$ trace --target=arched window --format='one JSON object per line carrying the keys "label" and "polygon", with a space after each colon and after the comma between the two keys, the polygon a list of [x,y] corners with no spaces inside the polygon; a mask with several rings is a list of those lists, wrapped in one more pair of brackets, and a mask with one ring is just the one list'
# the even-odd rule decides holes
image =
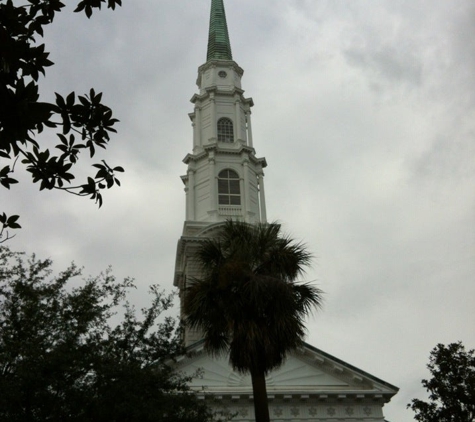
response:
{"label": "arched window", "polygon": [[233,123],[230,118],[220,118],[217,123],[217,129],[218,141],[223,142],[234,142],[234,138]]}
{"label": "arched window", "polygon": [[240,183],[239,176],[234,170],[227,169],[220,172],[218,176],[218,203],[221,205],[241,205],[240,188]]}

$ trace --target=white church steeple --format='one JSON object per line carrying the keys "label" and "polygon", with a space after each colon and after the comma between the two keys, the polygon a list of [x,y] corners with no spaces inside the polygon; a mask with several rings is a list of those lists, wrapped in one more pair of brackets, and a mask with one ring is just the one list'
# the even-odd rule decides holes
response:
{"label": "white church steeple", "polygon": [[[266,222],[266,213],[263,172],[267,164],[265,158],[256,158],[253,142],[251,120],[252,98],[244,98],[241,80],[244,71],[232,58],[223,0],[212,0],[207,55],[207,61],[199,67],[197,83],[199,90],[191,99],[195,109],[189,114],[193,129],[192,152],[186,155],[183,161],[188,166],[186,175],[180,177],[185,185],[186,199],[186,216],[182,236],[178,243],[174,284],[179,288],[181,303],[189,278],[199,277],[200,271],[195,262],[194,256],[197,247],[202,240],[215,234],[215,229],[228,219],[235,219],[254,224]],[[185,344],[189,345],[200,339],[200,333],[185,328]]]}
{"label": "white church steeple", "polygon": [[192,152],[185,157],[184,161],[188,166],[187,174],[181,177],[185,185],[186,197],[186,221],[193,225],[192,221],[200,225],[224,221],[228,219],[239,219],[251,223],[266,222],[266,214],[263,181],[263,169],[266,165],[265,158],[256,158],[253,144],[251,118],[252,99],[244,97],[240,81],[244,71],[232,58],[224,8],[223,0],[212,0],[208,47],[206,63],[199,67],[197,83],[200,92],[192,96],[191,101],[194,105],[194,111],[189,114],[193,128],[193,143]]}

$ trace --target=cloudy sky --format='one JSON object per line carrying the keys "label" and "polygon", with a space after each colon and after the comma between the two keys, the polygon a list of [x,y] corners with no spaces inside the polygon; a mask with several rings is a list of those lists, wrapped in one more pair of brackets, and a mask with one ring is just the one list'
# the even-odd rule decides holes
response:
{"label": "cloudy sky", "polygon": [[[412,411],[404,409],[412,397],[424,397],[419,381],[428,375],[425,368],[430,350],[437,344],[462,340],[468,347],[475,348],[475,185],[475,3],[471,0],[226,0],[226,10],[234,58],[244,70],[243,87],[254,100],[253,127],[256,153],[267,158],[266,187],[268,217],[280,221],[287,232],[306,243],[316,258],[307,276],[326,292],[324,309],[309,321],[309,343],[401,388],[399,393],[385,409],[388,421],[413,421]],[[47,31],[46,43],[55,64],[42,82],[43,99],[52,99],[54,90],[66,95],[72,90],[82,94],[94,86],[122,122],[105,156],[110,164],[126,167],[121,188],[105,193],[105,204],[99,211],[93,202],[58,192],[37,192],[20,170],[17,175],[23,182],[10,191],[0,190],[1,209],[9,214],[20,213],[23,229],[9,243],[11,248],[53,258],[60,269],[73,261],[85,267],[85,274],[96,274],[111,264],[117,277],[134,276],[139,286],[132,299],[142,304],[149,284],[156,283],[171,291],[176,247],[185,216],[185,197],[180,177],[187,169],[181,160],[192,150],[192,130],[187,114],[193,110],[189,98],[196,92],[197,67],[205,61],[210,0],[125,0],[122,9],[97,13],[89,20],[72,12],[72,2]]]}

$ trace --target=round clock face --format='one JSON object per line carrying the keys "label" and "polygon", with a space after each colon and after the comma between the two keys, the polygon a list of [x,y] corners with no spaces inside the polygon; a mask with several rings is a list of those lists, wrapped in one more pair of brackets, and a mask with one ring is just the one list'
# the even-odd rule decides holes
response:
{"label": "round clock face", "polygon": [[228,75],[227,74],[225,71],[221,71],[218,73],[219,77],[224,78]]}

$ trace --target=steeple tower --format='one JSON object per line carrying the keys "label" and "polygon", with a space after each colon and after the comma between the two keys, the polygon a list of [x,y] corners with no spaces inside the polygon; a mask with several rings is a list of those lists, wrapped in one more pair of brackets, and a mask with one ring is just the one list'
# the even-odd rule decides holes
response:
{"label": "steeple tower", "polygon": [[203,227],[211,223],[222,222],[231,217],[252,223],[266,221],[266,216],[263,183],[263,169],[266,165],[265,158],[256,158],[252,138],[251,115],[252,99],[244,97],[241,82],[243,71],[232,58],[223,0],[212,0],[207,55],[207,62],[199,67],[197,83],[200,92],[192,97],[191,101],[194,105],[194,111],[189,114],[193,128],[193,152],[185,157],[184,161],[188,166],[187,174],[183,178],[187,198],[185,227],[190,225]]}
{"label": "steeple tower", "polygon": [[[197,84],[199,91],[191,99],[195,109],[189,114],[193,129],[192,152],[186,155],[183,161],[188,166],[186,175],[181,177],[185,186],[186,200],[186,217],[182,236],[178,243],[174,284],[179,287],[182,300],[187,281],[191,277],[199,277],[199,271],[194,262],[195,251],[200,241],[215,234],[215,229],[226,220],[233,219],[244,221],[252,224],[266,221],[266,212],[264,188],[263,171],[267,164],[265,158],[256,158],[253,142],[251,120],[252,99],[243,97],[244,91],[241,86],[241,79],[244,71],[232,58],[230,43],[223,0],[211,0],[211,6],[207,60],[198,70]],[[199,333],[194,333],[187,329],[185,333],[185,343],[188,345],[200,339]]]}

